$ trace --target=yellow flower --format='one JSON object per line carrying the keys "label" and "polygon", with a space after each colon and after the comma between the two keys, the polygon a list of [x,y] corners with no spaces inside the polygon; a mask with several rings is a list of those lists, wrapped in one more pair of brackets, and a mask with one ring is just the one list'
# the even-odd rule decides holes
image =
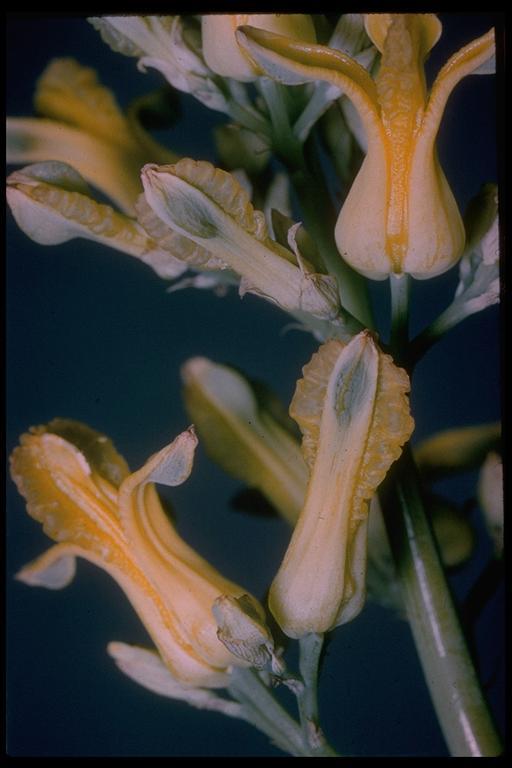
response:
{"label": "yellow flower", "polygon": [[311,16],[302,14],[210,14],[202,16],[202,38],[203,56],[209,68],[220,75],[233,78],[240,81],[251,81],[256,80],[260,73],[253,65],[238,44],[235,35],[237,27],[244,25],[248,25],[307,42],[316,42],[315,28]]}
{"label": "yellow flower", "polygon": [[390,358],[379,350],[369,332],[363,331],[346,345],[336,339],[325,343],[303,370],[304,378],[300,379],[289,411],[302,430],[304,457],[311,470],[305,501],[282,563],[270,589],[269,607],[281,628],[290,637],[299,638],[311,633],[323,633],[354,618],[364,605],[367,555],[368,504],[390,466],[398,457],[414,426],[406,394],[410,382],[405,371],[396,367]]}
{"label": "yellow flower", "polygon": [[6,134],[7,163],[22,164],[36,162],[57,161],[71,165],[85,180],[99,189],[114,201],[124,213],[133,214],[135,201],[141,192],[140,169],[147,162],[175,162],[177,156],[154,141],[146,134],[132,114],[129,118],[122,113],[112,93],[98,81],[96,71],[82,66],[72,59],[55,59],[49,64],[38,81],[34,101],[35,107],[41,118],[11,117],[7,119]]}
{"label": "yellow flower", "polygon": [[433,277],[449,269],[461,256],[464,245],[464,229],[457,205],[437,158],[435,140],[446,103],[454,87],[466,74],[491,72],[495,48],[493,28],[455,53],[442,68],[428,95],[425,84],[424,61],[441,34],[441,23],[434,14],[367,14],[366,30],[381,54],[380,67],[374,80],[360,64],[345,53],[326,47],[302,43],[246,26],[236,33],[240,44],[267,75],[290,86],[312,81],[326,81],[351,100],[358,113],[366,133],[367,154],[340,212],[335,231],[337,246],[344,259],[359,272],[373,279],[384,279],[390,274],[407,273],[418,279]]}
{"label": "yellow flower", "polygon": [[[140,470],[130,474],[126,463],[106,437],[77,422],[56,419],[45,426],[34,428],[24,435],[11,457],[11,474],[26,501],[29,514],[43,524],[45,532],[58,543],[36,560],[23,568],[17,577],[28,584],[60,589],[73,578],[75,557],[83,557],[104,569],[115,579],[130,601],[155,644],[162,660],[179,687],[222,687],[228,684],[231,665],[247,666],[247,662],[232,654],[217,637],[218,628],[212,612],[215,601],[224,595],[238,599],[246,592],[222,576],[182,540],[168,520],[155,490],[155,482],[173,486],[183,483],[190,474],[197,439],[192,428],[179,435],[173,442],[151,457]],[[255,616],[264,614],[259,602],[246,595]],[[132,650],[129,655],[137,667],[137,659],[145,656]],[[116,656],[120,646],[115,644],[111,652]]]}

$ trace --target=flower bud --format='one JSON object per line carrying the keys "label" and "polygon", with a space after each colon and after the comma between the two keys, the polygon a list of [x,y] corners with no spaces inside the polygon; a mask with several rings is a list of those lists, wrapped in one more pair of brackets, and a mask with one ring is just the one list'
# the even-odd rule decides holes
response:
{"label": "flower bud", "polygon": [[364,603],[367,560],[368,503],[392,463],[401,454],[401,447],[411,434],[413,424],[406,395],[410,380],[405,372],[394,365],[390,357],[382,354],[368,332],[362,332],[346,345],[334,340],[325,343],[304,369],[304,378],[299,381],[290,410],[303,432],[303,452],[311,471],[305,502],[283,561],[270,589],[269,608],[284,632],[290,637],[299,638],[310,633],[322,633],[350,620],[360,611]]}

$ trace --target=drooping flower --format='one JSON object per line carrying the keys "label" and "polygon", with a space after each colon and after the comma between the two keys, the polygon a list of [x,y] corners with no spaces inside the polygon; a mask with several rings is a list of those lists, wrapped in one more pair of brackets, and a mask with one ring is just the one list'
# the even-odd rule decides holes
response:
{"label": "drooping flower", "polygon": [[442,68],[427,95],[423,63],[441,34],[441,23],[434,14],[366,14],[366,31],[381,53],[380,67],[374,80],[360,64],[345,53],[323,46],[307,44],[250,27],[239,29],[236,37],[262,72],[285,84],[296,85],[314,81],[325,81],[336,87],[353,102],[366,132],[367,154],[340,212],[335,232],[338,249],[345,260],[359,272],[373,279],[384,279],[389,275],[407,273],[418,279],[425,279],[443,273],[460,259],[464,245],[464,229],[458,207],[437,158],[435,140],[447,101],[454,88],[466,74],[491,72],[495,48],[492,29],[454,54]]}
{"label": "drooping flower", "polygon": [[204,58],[210,69],[222,76],[249,82],[257,79],[260,73],[238,44],[235,34],[237,27],[244,25],[248,25],[308,43],[316,43],[316,36],[313,21],[309,15],[301,14],[206,14],[201,16],[202,26],[202,45]]}
{"label": "drooping flower", "polygon": [[[226,579],[183,541],[167,518],[155,489],[155,483],[177,486],[186,480],[191,471],[197,439],[192,428],[182,433],[170,444],[151,457],[141,469],[131,474],[124,460],[106,437],[78,422],[56,419],[45,426],[34,428],[24,435],[11,457],[11,474],[26,501],[29,514],[43,524],[45,532],[58,543],[40,557],[22,569],[17,578],[28,584],[56,589],[67,585],[73,577],[76,557],[82,557],[101,567],[115,579],[130,601],[155,644],[161,658],[182,694],[185,687],[222,687],[229,684],[229,672],[232,665],[247,666],[247,662],[229,652],[217,636],[218,628],[212,612],[215,601],[222,596],[243,597],[250,605],[255,617],[264,615],[262,607],[240,587]],[[147,664],[138,652],[116,645],[111,650],[113,656],[125,658],[134,677],[158,673],[152,687],[162,686],[169,692],[177,689],[162,677],[161,665]]]}
{"label": "drooping flower", "polygon": [[303,454],[311,470],[305,501],[282,563],[270,589],[269,608],[287,636],[298,638],[311,633],[323,633],[354,618],[364,605],[367,558],[368,503],[412,432],[414,423],[410,415],[407,395],[409,380],[405,371],[396,367],[390,358],[379,350],[370,334],[364,331],[347,344],[332,340],[323,345],[303,371],[304,378],[299,380],[290,411],[303,432]]}

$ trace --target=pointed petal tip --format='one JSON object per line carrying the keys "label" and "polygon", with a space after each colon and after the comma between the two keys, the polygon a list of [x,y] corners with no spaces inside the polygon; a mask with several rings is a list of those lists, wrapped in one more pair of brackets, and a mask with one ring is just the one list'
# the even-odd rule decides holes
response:
{"label": "pointed petal tip", "polygon": [[186,384],[190,383],[193,379],[200,378],[211,368],[212,363],[208,358],[201,356],[198,356],[187,359],[181,366],[181,375],[182,381]]}

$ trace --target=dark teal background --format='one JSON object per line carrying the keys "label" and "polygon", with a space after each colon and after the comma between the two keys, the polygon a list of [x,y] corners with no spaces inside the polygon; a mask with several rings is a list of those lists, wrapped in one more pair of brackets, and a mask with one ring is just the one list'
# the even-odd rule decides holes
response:
{"label": "dark teal background", "polygon": [[[222,300],[207,292],[190,290],[168,294],[165,285],[148,267],[125,255],[82,240],[50,248],[32,243],[6,215],[7,269],[7,453],[25,429],[58,416],[81,420],[110,435],[133,469],[189,425],[180,397],[179,366],[190,356],[201,355],[242,368],[248,375],[264,380],[288,402],[302,368],[318,345],[310,336],[294,331],[283,333],[289,318],[277,309],[249,294],[241,302],[234,290]],[[7,752],[13,756],[188,756],[270,756],[282,754],[248,725],[153,695],[122,676],[104,650],[110,640],[147,644],[146,634],[119,588],[101,571],[80,560],[75,582],[60,593],[30,588],[13,580],[16,570],[51,545],[7,480]],[[370,603],[357,620],[337,630],[329,647],[322,680],[321,710],[327,735],[343,755],[447,755],[406,624]],[[263,599],[290,536],[285,522],[249,517],[233,511],[229,501],[241,486],[211,463],[200,446],[192,478],[183,486],[162,494],[173,503],[180,534],[225,574]],[[441,428],[497,420],[501,413],[499,310],[495,307],[470,318],[434,348],[416,370],[411,404],[416,422],[415,441]],[[111,52],[85,19],[27,15],[7,19],[7,115],[31,115],[34,83],[52,57],[72,56],[95,68],[123,105],[164,82],[157,72],[138,73],[135,60]],[[442,164],[462,209],[484,182],[497,180],[495,77],[471,77],[463,81],[450,99],[438,141]],[[475,631],[484,680],[494,677],[488,693],[497,720],[503,727],[503,607],[501,592],[488,604]],[[186,97],[182,98],[183,122],[162,137],[179,154],[216,161],[206,128],[225,119]],[[485,14],[441,14],[446,32],[430,56],[429,71],[436,72],[452,52],[489,28],[497,19]],[[414,286],[413,326],[418,331],[448,304],[457,282],[456,269],[445,275]],[[483,530],[474,562],[451,577],[455,591],[462,600],[490,556],[490,544]],[[475,493],[476,474],[469,473],[438,488],[459,503]],[[378,316],[385,317],[387,285],[374,285]]]}

